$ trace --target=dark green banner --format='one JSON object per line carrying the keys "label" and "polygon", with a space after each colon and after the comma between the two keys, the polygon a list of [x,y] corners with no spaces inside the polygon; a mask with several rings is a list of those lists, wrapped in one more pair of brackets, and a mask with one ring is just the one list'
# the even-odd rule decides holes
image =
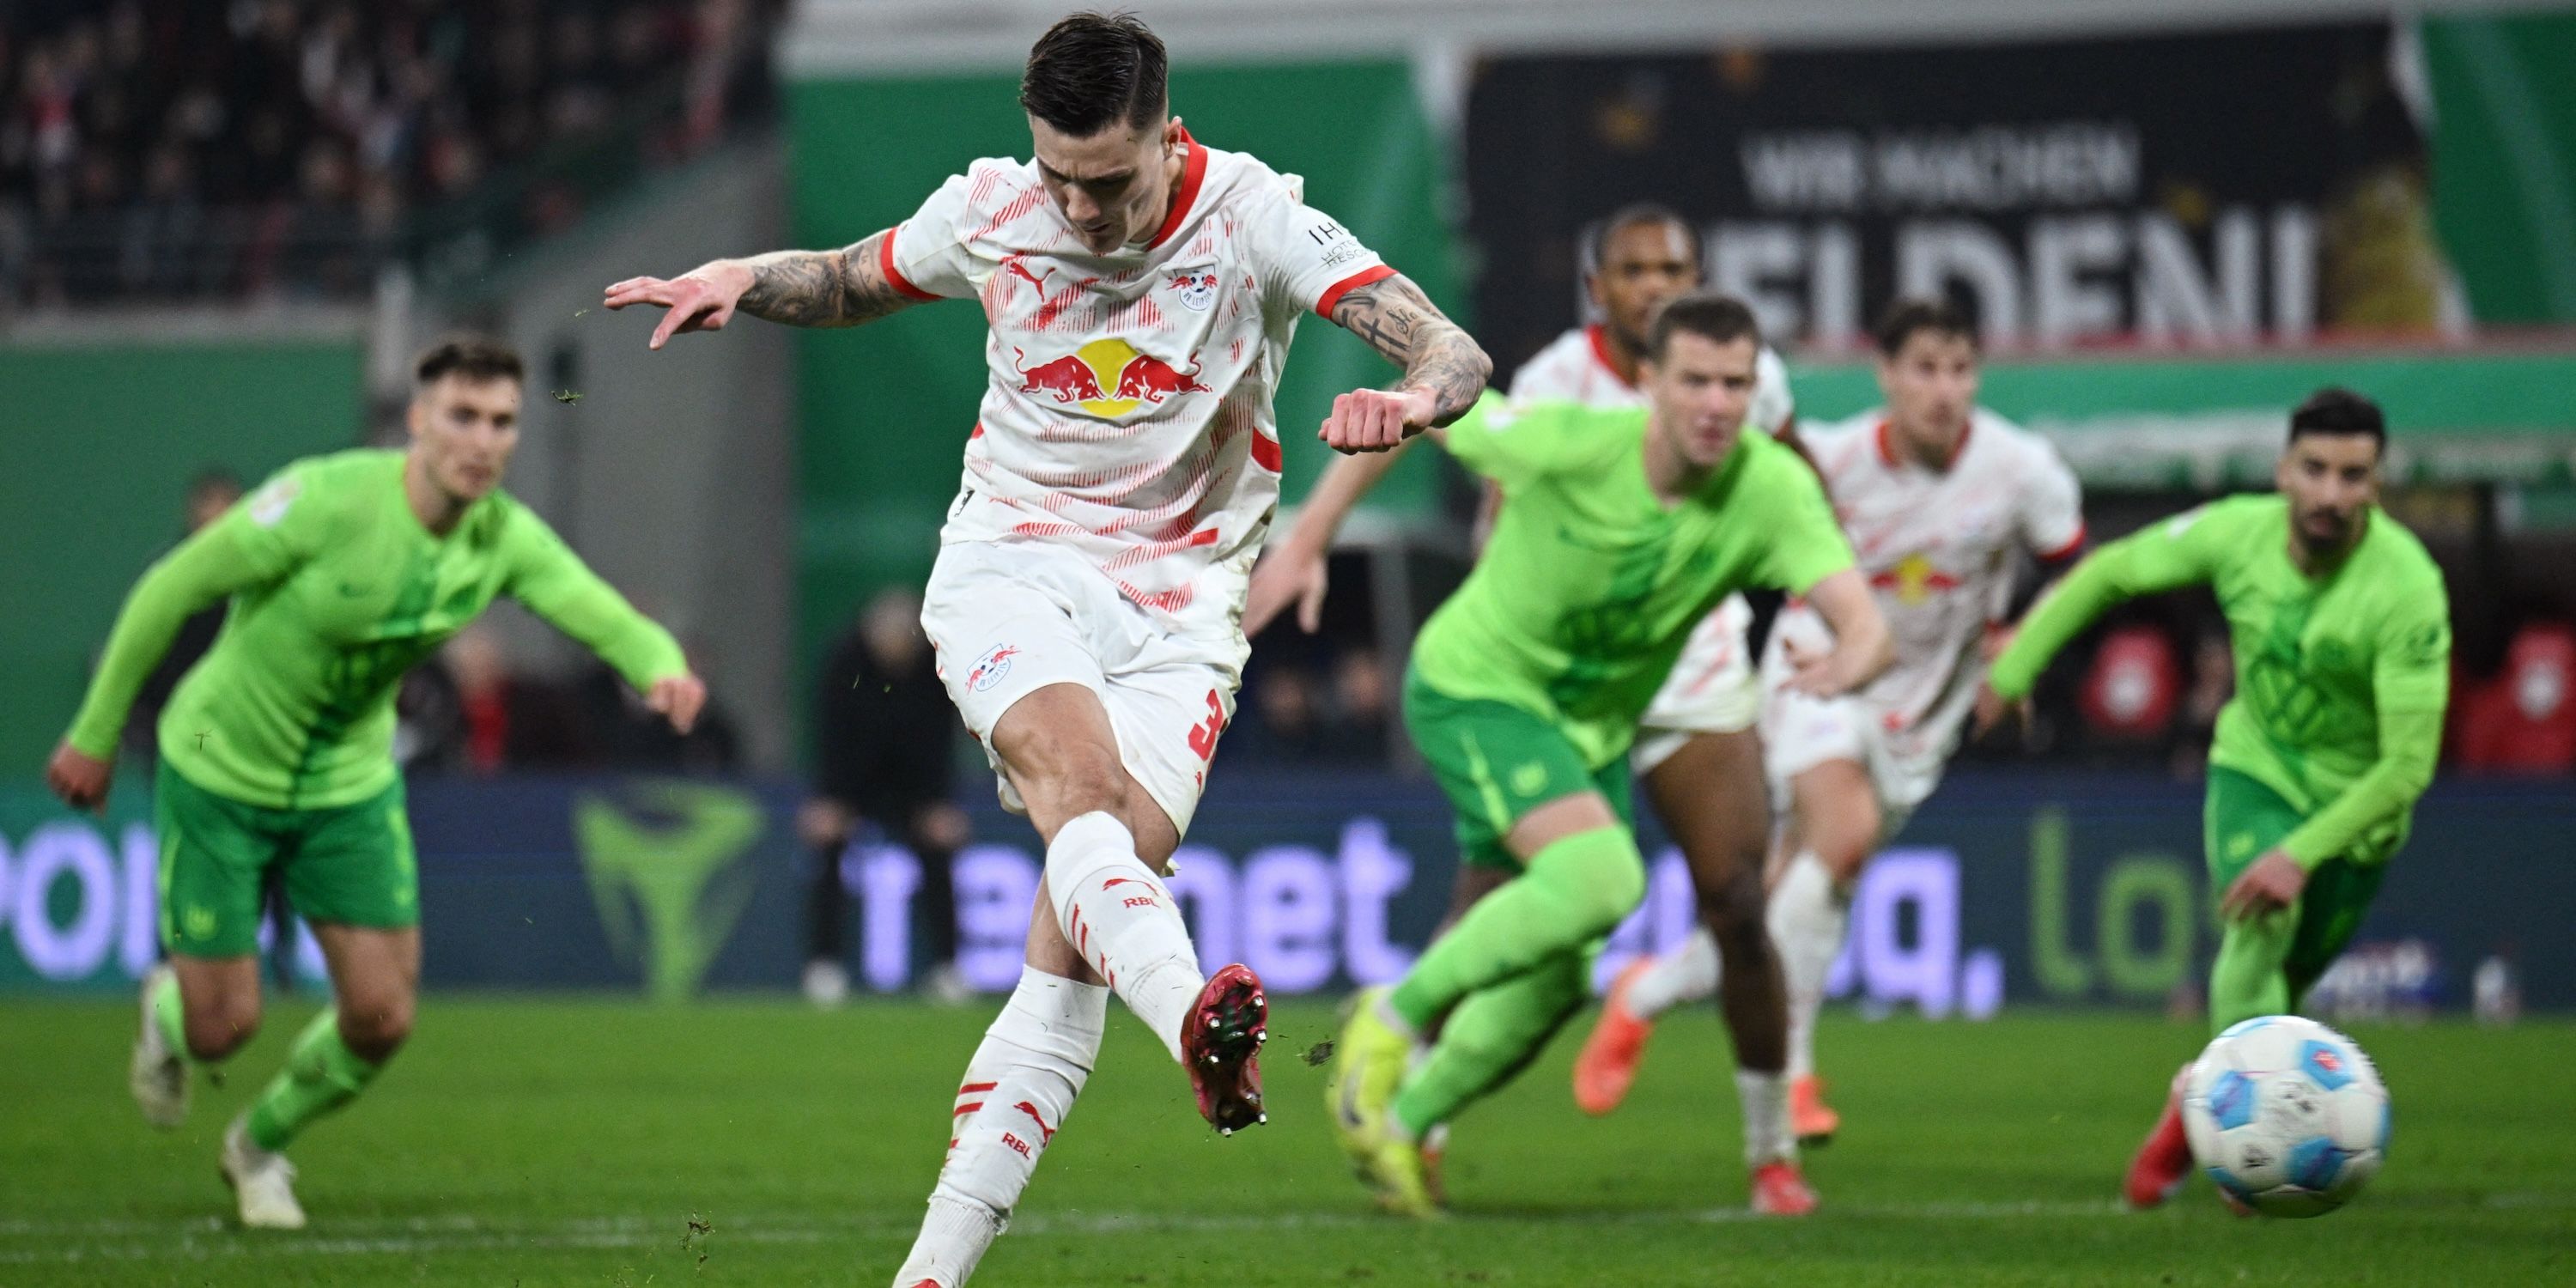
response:
{"label": "dark green banner", "polygon": [[0,671],[11,678],[11,697],[0,705],[0,773],[37,772],[74,713],[94,657],[125,594],[152,559],[183,535],[183,498],[192,476],[220,467],[252,483],[295,457],[354,445],[364,428],[363,349],[352,341],[266,343],[141,343],[0,347],[0,441],[10,462],[0,501]]}

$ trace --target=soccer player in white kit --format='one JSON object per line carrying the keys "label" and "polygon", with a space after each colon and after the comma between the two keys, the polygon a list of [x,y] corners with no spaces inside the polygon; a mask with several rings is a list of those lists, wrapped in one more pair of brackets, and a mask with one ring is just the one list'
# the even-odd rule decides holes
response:
{"label": "soccer player in white kit", "polygon": [[[1774,843],[1768,919],[1787,977],[1792,1120],[1802,1141],[1828,1140],[1839,1126],[1814,1074],[1813,1034],[1828,972],[1844,941],[1851,893],[1865,862],[1932,792],[1972,716],[1982,729],[2000,713],[1977,709],[1987,662],[2000,648],[2022,549],[2051,577],[2072,564],[2085,535],[2077,480],[2047,441],[1976,405],[1979,353],[1972,324],[1946,303],[1904,299],[1892,305],[1876,332],[1884,406],[1841,424],[1800,434],[1896,639],[1897,662],[1858,693],[1823,701],[1782,688],[1792,652],[1825,644],[1823,624],[1802,604],[1784,608],[1765,649],[1760,730],[1772,791],[1788,802],[1788,823]],[[1726,970],[1703,930],[1679,950],[1633,965],[1616,981],[1576,1073],[1625,1092],[1655,1018],[1670,1006],[1715,992]]]}
{"label": "soccer player in white kit", "polygon": [[[1630,760],[1663,823],[1683,850],[1698,896],[1701,941],[1727,962],[1721,1008],[1734,1042],[1756,1209],[1772,1215],[1806,1215],[1819,1201],[1795,1164],[1785,1071],[1787,1014],[1781,962],[1764,928],[1762,868],[1771,825],[1758,735],[1761,694],[1744,636],[1753,615],[1740,596],[1731,596],[1696,629],[1642,722]],[[1698,288],[1702,272],[1696,237],[1688,222],[1665,206],[1643,203],[1620,208],[1596,225],[1588,252],[1587,292],[1600,320],[1567,331],[1520,367],[1509,389],[1515,399],[1560,400],[1605,407],[1646,406],[1638,380],[1648,326],[1663,302]],[[1256,633],[1293,602],[1307,631],[1316,627],[1332,535],[1354,504],[1392,463],[1382,456],[1336,462],[1310,496],[1291,531],[1256,570],[1245,626]],[[1772,348],[1760,348],[1747,424],[1776,437],[1793,433],[1794,412],[1785,367]],[[1462,862],[1442,930],[1515,874],[1511,869]],[[1435,1187],[1448,1136],[1445,1122],[1424,1143]]]}
{"label": "soccer player in white kit", "polygon": [[1267,1033],[1259,980],[1239,963],[1204,976],[1165,876],[1228,718],[1248,645],[1238,623],[1248,577],[1277,500],[1281,456],[1271,403],[1297,318],[1309,309],[1361,335],[1407,371],[1395,388],[1341,394],[1320,436],[1341,451],[1383,451],[1470,408],[1491,365],[1468,336],[1338,223],[1303,204],[1300,179],[1195,141],[1168,111],[1164,46],[1134,16],[1078,13],[1053,26],[1033,47],[1022,83],[1035,160],[986,159],[950,180],[905,222],[844,249],[715,261],[672,281],[639,277],[608,288],[607,305],[665,305],[653,348],[679,331],[719,329],[737,312],[802,326],[856,326],[925,300],[973,297],[988,316],[990,378],[925,598],[924,623],[950,694],[995,767],[1004,804],[1027,814],[1049,846],[1019,985],[968,1064],[953,1106],[950,1150],[897,1288],[958,1288],[998,1233],[1092,1069],[1113,990],[1187,1069],[1202,1114],[1224,1134],[1263,1120],[1257,1050]]}

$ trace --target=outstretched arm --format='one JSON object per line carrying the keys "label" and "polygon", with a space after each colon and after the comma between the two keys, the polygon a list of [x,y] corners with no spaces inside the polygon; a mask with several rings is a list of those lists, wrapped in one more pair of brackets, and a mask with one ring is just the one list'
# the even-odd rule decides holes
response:
{"label": "outstretched arm", "polygon": [[240,590],[267,580],[274,572],[244,548],[234,525],[226,521],[201,530],[152,566],[136,584],[118,616],[80,710],[48,765],[49,786],[72,808],[98,809],[106,797],[117,739],[143,682],[160,662],[186,618]]}
{"label": "outstretched arm", "polygon": [[1341,452],[1386,452],[1426,429],[1450,424],[1472,407],[1491,375],[1492,361],[1466,332],[1439,310],[1410,279],[1398,274],[1349,290],[1331,305],[1330,320],[1364,339],[1382,355],[1405,369],[1405,375],[1391,390],[1360,390],[1338,397],[1319,437]]}
{"label": "outstretched arm", "polygon": [[669,309],[649,341],[649,348],[660,349],[673,334],[720,330],[739,311],[773,322],[806,327],[849,327],[883,318],[926,298],[918,292],[908,292],[886,272],[886,252],[894,230],[888,229],[839,250],[774,252],[749,258],[714,260],[674,279],[636,277],[609,286],[603,299],[612,311],[637,304],[655,304]]}
{"label": "outstretched arm", "polygon": [[645,698],[648,707],[664,716],[676,732],[688,734],[706,697],[704,683],[691,672],[684,652],[666,629],[645,616],[587,566],[534,514],[523,514],[524,523],[511,531],[510,539],[517,543],[508,591],[533,612],[588,648]]}
{"label": "outstretched arm", "polygon": [[2015,627],[2010,644],[1994,659],[1987,680],[1993,692],[2006,703],[2025,698],[2051,659],[2104,612],[2127,599],[2209,581],[2211,571],[2202,511],[2195,510],[2098,548],[2057,581]]}

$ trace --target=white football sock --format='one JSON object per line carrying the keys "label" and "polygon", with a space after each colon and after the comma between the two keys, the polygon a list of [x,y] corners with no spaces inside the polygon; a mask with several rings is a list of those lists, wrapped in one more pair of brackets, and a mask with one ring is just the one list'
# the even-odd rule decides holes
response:
{"label": "white football sock", "polygon": [[1735,1077],[1744,1123],[1745,1156],[1748,1167],[1758,1167],[1774,1161],[1795,1159],[1796,1152],[1789,1114],[1789,1078],[1783,1073],[1764,1073],[1738,1068]]}
{"label": "white football sock", "polygon": [[1176,1063],[1181,1060],[1181,1030],[1206,981],[1178,906],[1162,879],[1136,854],[1132,833],[1112,815],[1096,811],[1073,818],[1057,833],[1046,854],[1046,881],[1064,935],[1080,956],[1164,1042]]}
{"label": "white football sock", "polygon": [[914,1288],[926,1281],[944,1288],[960,1288],[1006,1222],[1053,1135],[1060,1130],[1094,1063],[1105,1025],[1108,990],[1025,967],[1019,984],[969,1062],[953,1111],[951,1143],[918,1238],[895,1280],[896,1288]]}
{"label": "white football sock", "polygon": [[1652,1020],[1675,1005],[1711,997],[1717,992],[1721,977],[1720,955],[1712,932],[1703,924],[1695,924],[1691,933],[1680,947],[1654,958],[1627,991],[1625,1001],[1630,1012],[1639,1019]]}
{"label": "white football sock", "polygon": [[1814,1070],[1814,1029],[1833,962],[1841,950],[1848,923],[1848,897],[1835,889],[1830,874],[1812,851],[1801,851],[1793,857],[1769,902],[1767,922],[1782,961],[1788,1011],[1788,1046],[1787,1071],[1791,1078],[1811,1076]]}

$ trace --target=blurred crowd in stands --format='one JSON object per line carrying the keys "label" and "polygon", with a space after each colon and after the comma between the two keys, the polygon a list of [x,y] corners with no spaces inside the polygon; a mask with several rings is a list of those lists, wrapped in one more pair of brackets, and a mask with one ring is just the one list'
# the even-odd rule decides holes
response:
{"label": "blurred crowd in stands", "polygon": [[564,226],[604,183],[696,153],[740,122],[767,118],[774,101],[767,49],[785,0],[32,0],[0,7],[0,306],[182,299],[339,298],[363,292],[386,257],[424,252],[435,236],[476,236],[491,244]]}

